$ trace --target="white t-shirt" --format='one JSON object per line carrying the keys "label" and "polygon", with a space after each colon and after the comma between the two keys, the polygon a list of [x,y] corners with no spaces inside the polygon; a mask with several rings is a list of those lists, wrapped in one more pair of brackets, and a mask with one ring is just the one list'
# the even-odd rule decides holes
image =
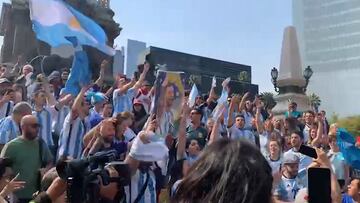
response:
{"label": "white t-shirt", "polygon": [[310,127],[307,126],[309,125],[305,125],[303,132],[304,138],[304,143],[307,143],[309,139],[310,135]]}
{"label": "white t-shirt", "polygon": [[269,156],[266,156],[266,160],[267,160],[269,164],[272,169],[272,174],[274,174],[278,172],[280,172],[280,168],[282,164],[282,160],[281,157],[277,160],[271,160]]}
{"label": "white t-shirt", "polygon": [[265,157],[267,156],[269,152],[268,151],[268,145],[270,140],[269,137],[268,133],[264,131],[262,134],[259,134],[260,149],[262,154],[263,154],[264,158]]}

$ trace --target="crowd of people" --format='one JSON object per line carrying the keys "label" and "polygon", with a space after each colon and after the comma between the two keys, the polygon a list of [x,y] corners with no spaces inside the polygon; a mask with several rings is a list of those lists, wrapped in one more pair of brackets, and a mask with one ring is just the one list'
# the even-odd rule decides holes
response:
{"label": "crowd of people", "polygon": [[[360,180],[345,161],[337,145],[336,125],[330,126],[324,110],[318,113],[313,111],[298,112],[296,102],[289,102],[289,107],[283,119],[272,115],[271,109],[266,108],[261,97],[246,93],[242,95],[232,94],[218,117],[212,115],[217,106],[219,97],[215,92],[215,87],[211,87],[209,94],[197,95],[194,105],[190,106],[188,102],[189,92],[185,92],[185,98],[181,107],[181,118],[179,122],[174,121],[171,109],[175,96],[172,87],[165,87],[164,108],[161,115],[155,115],[151,110],[155,88],[146,78],[150,65],[146,62],[138,79],[117,75],[113,86],[104,84],[104,71],[109,63],[105,61],[101,64],[99,78],[89,85],[83,87],[78,95],[67,94],[64,87],[69,75],[69,70],[54,71],[47,77],[43,73],[35,75],[33,66],[16,64],[14,68],[3,65],[0,71],[0,149],[0,202],[29,203],[37,192],[45,192],[50,202],[66,202],[66,181],[59,178],[55,168],[57,161],[68,161],[92,156],[99,152],[115,150],[119,161],[124,161],[129,167],[131,180],[129,185],[124,187],[125,195],[120,195],[115,182],[101,188],[100,193],[103,202],[142,202],[146,203],[165,202],[301,202],[308,202],[307,179],[307,171],[309,167],[317,167],[328,168],[331,172],[331,194],[332,202],[360,202]],[[315,148],[319,158],[315,159],[298,152],[302,144]],[[122,175],[109,168],[111,176]],[[226,83],[222,83],[224,90],[230,91]]]}

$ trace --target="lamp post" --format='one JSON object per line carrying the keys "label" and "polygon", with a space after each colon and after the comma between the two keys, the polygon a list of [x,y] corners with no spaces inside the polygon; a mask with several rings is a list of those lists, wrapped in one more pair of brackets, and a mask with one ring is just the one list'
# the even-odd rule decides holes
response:
{"label": "lamp post", "polygon": [[279,92],[279,88],[277,86],[278,70],[274,67],[273,68],[271,71],[272,82],[274,86],[274,88],[277,93]]}
{"label": "lamp post", "polygon": [[304,69],[303,75],[306,81],[306,83],[304,87],[303,88],[304,92],[306,92],[308,84],[309,84],[309,80],[313,74],[313,72],[311,68],[310,67],[309,65],[305,70]]}
{"label": "lamp post", "polygon": [[[303,72],[303,76],[306,82],[305,85],[306,86],[300,87],[302,89],[303,93],[305,93],[307,89],[309,82],[309,81],[313,74],[313,71],[309,65]],[[272,84],[274,85],[274,88],[277,93],[281,92],[280,91],[279,87],[277,85],[278,71],[274,66],[273,69],[271,71]]]}

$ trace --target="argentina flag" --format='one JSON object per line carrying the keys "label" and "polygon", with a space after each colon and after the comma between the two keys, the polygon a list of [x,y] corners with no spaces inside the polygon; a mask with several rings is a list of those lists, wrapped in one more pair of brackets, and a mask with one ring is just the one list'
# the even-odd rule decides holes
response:
{"label": "argentina flag", "polygon": [[69,37],[76,37],[79,45],[87,45],[96,48],[104,53],[112,56],[115,54],[115,50],[107,45],[107,37],[103,29],[91,19],[84,15],[61,0],[30,0],[29,3],[30,11],[30,15],[33,25],[33,29],[38,39],[47,43],[53,47],[58,47],[62,45],[72,45],[72,43],[66,39]]}
{"label": "argentina flag", "polygon": [[337,132],[337,143],[341,152],[342,152],[343,156],[346,161],[352,168],[360,170],[360,150],[359,148],[355,146],[355,140],[353,136],[344,129],[340,128]]}

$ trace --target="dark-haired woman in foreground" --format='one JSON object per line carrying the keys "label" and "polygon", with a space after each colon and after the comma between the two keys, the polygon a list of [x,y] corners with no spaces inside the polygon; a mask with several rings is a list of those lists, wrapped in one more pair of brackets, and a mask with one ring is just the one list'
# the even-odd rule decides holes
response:
{"label": "dark-haired woman in foreground", "polygon": [[173,200],[173,202],[191,203],[200,202],[207,202],[226,203],[230,202],[251,203],[272,203],[272,184],[273,178],[271,169],[267,162],[258,149],[252,144],[245,141],[233,141],[226,139],[221,139],[207,147],[196,162],[191,167],[188,173],[177,187]]}

